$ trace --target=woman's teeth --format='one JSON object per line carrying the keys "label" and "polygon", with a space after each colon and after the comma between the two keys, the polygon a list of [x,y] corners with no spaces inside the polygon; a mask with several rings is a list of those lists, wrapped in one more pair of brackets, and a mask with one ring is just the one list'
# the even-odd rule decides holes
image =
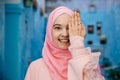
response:
{"label": "woman's teeth", "polygon": [[59,41],[64,43],[69,42],[69,39],[59,39],[61,40]]}

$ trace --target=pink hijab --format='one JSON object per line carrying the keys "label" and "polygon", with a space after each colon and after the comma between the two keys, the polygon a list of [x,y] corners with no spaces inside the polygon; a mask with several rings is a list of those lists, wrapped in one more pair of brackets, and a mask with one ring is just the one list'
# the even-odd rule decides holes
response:
{"label": "pink hijab", "polygon": [[52,11],[48,19],[48,22],[47,27],[45,40],[42,54],[43,55],[43,59],[47,66],[48,66],[52,80],[67,80],[67,72],[68,62],[71,58],[71,55],[69,51],[68,50],[64,50],[57,47],[53,42],[51,32],[53,24],[56,18],[62,14],[65,13],[71,16],[73,13],[73,11],[63,6],[59,7]]}

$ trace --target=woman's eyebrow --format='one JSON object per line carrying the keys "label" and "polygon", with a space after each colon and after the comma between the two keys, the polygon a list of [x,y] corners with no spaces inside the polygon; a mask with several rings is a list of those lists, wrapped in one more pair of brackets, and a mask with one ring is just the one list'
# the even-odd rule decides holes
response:
{"label": "woman's eyebrow", "polygon": [[61,24],[55,24],[52,26],[61,26]]}

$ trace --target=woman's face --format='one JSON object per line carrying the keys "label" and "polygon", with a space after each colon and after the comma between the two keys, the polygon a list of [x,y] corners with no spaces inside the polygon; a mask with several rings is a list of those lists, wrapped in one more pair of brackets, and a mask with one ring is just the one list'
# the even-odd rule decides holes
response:
{"label": "woman's face", "polygon": [[67,14],[63,14],[59,16],[58,16],[54,22],[53,24],[52,31],[52,37],[53,41],[59,48],[64,49],[68,49],[68,48],[70,44],[69,37],[69,35],[68,28],[69,30],[68,26],[68,22],[70,18],[71,17]]}

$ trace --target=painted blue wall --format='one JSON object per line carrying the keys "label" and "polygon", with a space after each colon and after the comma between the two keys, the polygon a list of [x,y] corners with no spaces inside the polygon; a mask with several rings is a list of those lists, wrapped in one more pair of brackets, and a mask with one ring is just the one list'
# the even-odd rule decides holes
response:
{"label": "painted blue wall", "polygon": [[[120,64],[120,58],[119,60],[120,52],[120,33],[119,35],[120,29],[120,21],[119,23],[120,19],[120,3],[116,5],[112,8],[111,12],[112,10],[113,14],[110,15],[114,15],[114,23],[115,27],[114,34],[112,37],[114,36],[115,37],[111,39],[113,39],[114,47],[113,46],[114,50],[112,55],[111,53],[111,57],[114,62],[115,63],[119,64],[118,63]],[[110,24],[113,23],[112,21]]]}
{"label": "painted blue wall", "polygon": [[[106,57],[111,58],[111,54],[115,53],[114,52],[114,45],[115,47],[114,42],[115,35],[114,37],[115,33],[115,21],[114,14],[111,10],[109,11],[100,11],[100,10],[93,13],[87,12],[82,11],[84,12],[81,12],[82,21],[83,21],[86,27],[86,28],[88,32],[88,26],[89,24],[92,25],[90,24],[94,25],[94,33],[92,34],[87,33],[85,40],[85,43],[86,47],[90,47],[94,50],[97,49],[95,50],[101,51],[102,55],[100,56],[104,57],[102,56]],[[97,22],[101,22],[102,23],[101,30],[101,35],[97,35]],[[100,43],[100,40],[102,35],[106,36],[107,40],[107,43],[104,45]],[[90,45],[87,44],[88,40],[92,40],[94,42],[92,43],[94,44]],[[115,61],[110,59],[111,60],[114,65],[115,63]],[[110,46],[112,47],[109,47]]]}
{"label": "painted blue wall", "polygon": [[2,79],[2,77],[3,73],[2,75],[3,67],[3,62],[4,56],[3,58],[4,54],[4,21],[5,23],[4,19],[5,15],[4,14],[4,9],[5,11],[4,6],[4,1],[2,1],[0,0],[0,80]]}
{"label": "painted blue wall", "polygon": [[4,50],[5,48],[4,52],[5,50],[4,61],[4,67],[3,72],[4,70],[3,75],[3,80],[21,80],[20,76],[21,72],[20,66],[21,60],[20,62],[21,55],[19,51],[20,45],[20,28],[19,30],[20,26],[20,22],[21,22],[20,18],[22,14],[22,7],[18,4],[5,4],[5,32],[4,30],[5,34],[5,45]]}
{"label": "painted blue wall", "polygon": [[21,35],[22,39],[21,52],[22,52],[21,55],[22,53],[21,57],[22,55],[21,60],[22,58],[21,62],[22,76],[23,79],[25,77],[26,71],[30,63],[35,60],[41,57],[42,57],[42,50],[44,42],[44,40],[46,29],[46,24],[47,20],[46,22],[47,19],[40,15],[39,10],[40,10],[38,6],[37,10],[34,10],[32,6],[30,7],[24,7],[23,20],[23,24],[24,22],[22,29],[21,27],[22,32]]}

